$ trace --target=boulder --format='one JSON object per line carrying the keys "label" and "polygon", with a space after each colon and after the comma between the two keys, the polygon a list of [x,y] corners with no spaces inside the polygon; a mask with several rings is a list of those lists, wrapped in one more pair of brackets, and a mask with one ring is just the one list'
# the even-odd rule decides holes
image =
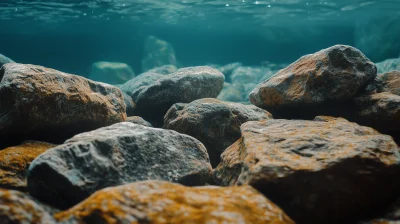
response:
{"label": "boulder", "polygon": [[25,194],[17,191],[11,190],[0,189],[0,223],[9,224],[19,224],[38,223],[55,224],[56,222],[52,216],[42,207],[36,203],[29,197]]}
{"label": "boulder", "polygon": [[388,59],[384,61],[377,63],[376,62],[377,70],[378,74],[381,74],[393,71],[395,70],[400,71],[400,58],[397,58],[393,59]]}
{"label": "boulder", "polygon": [[382,132],[396,136],[397,140],[400,140],[400,71],[394,71],[386,73],[377,76],[373,82],[366,88],[364,94],[354,99],[354,101],[357,107],[358,122],[375,128]]}
{"label": "boulder", "polygon": [[170,183],[162,181],[143,181],[116,187],[111,187],[97,192],[83,202],[68,210],[54,215],[59,222],[74,223],[184,223],[198,224],[207,223],[221,224],[226,223],[237,224],[242,223],[265,224],[290,224],[294,223],[286,214],[270,201],[250,186],[232,187],[227,188],[215,187],[187,187],[177,184]]}
{"label": "boulder", "polygon": [[112,62],[101,61],[92,64],[92,68],[89,77],[92,80],[106,83],[111,84],[122,84],[128,81],[133,78],[135,74],[129,65],[125,64],[126,63]]}
{"label": "boulder", "polygon": [[239,139],[241,135],[240,131],[240,127],[244,122],[258,120],[271,119],[272,115],[264,110],[251,105],[245,105],[238,103],[224,102],[217,99],[207,98],[204,99],[196,100],[188,104],[178,103],[173,105],[166,114],[164,118],[164,127],[162,128],[170,129],[189,135],[201,141],[206,147],[213,167],[217,166],[220,161],[220,155],[225,149]]}
{"label": "boulder", "polygon": [[172,65],[176,66],[177,62],[173,46],[169,43],[163,40],[157,38],[153,36],[149,36],[146,40],[144,50],[144,56],[142,62],[142,71],[147,71],[151,69],[165,65]]}
{"label": "boulder", "polygon": [[0,55],[0,69],[4,64],[9,63],[13,63],[14,61],[7,57],[1,54]]}
{"label": "boulder", "polygon": [[242,102],[246,101],[247,98],[248,100],[248,95],[245,93],[243,84],[233,84],[225,82],[223,86],[223,88],[217,98],[223,101]]}
{"label": "boulder", "polygon": [[152,128],[127,122],[123,122],[78,135],[68,140],[64,144],[47,151],[34,160],[31,164],[28,171],[28,190],[31,195],[51,205],[61,208],[67,208],[80,202],[96,191],[103,188],[143,180],[164,180],[181,183],[187,185],[205,185],[211,178],[211,168],[207,151],[202,143],[192,137],[180,134],[174,131]]}
{"label": "boulder", "polygon": [[146,121],[142,118],[138,116],[130,116],[132,117],[127,117],[126,123],[127,122],[128,122],[141,125],[149,127],[152,127],[151,123],[150,123]]}
{"label": "boulder", "polygon": [[319,114],[332,115],[344,115],[343,108],[348,103],[374,79],[377,73],[375,65],[358,50],[350,46],[341,45],[338,45],[322,50],[316,53],[304,56],[284,69],[281,70],[273,76],[257,86],[249,95],[251,103],[257,106],[268,110],[277,117],[294,118],[301,118],[312,119],[312,117]]}
{"label": "boulder", "polygon": [[134,112],[134,110],[136,106],[131,97],[131,96],[124,92],[121,93],[123,93],[124,101],[126,108],[126,112],[127,116],[131,116]]}
{"label": "boulder", "polygon": [[320,117],[313,121],[273,119],[262,121],[250,121],[241,126],[242,138],[225,150],[221,157],[221,163],[213,172],[215,182],[224,186],[242,185],[249,184],[257,189],[279,206],[297,223],[354,223],[362,218],[378,212],[399,195],[398,190],[400,183],[398,176],[400,169],[400,149],[389,135],[383,135],[371,128],[357,125],[346,120],[327,117]]}
{"label": "boulder", "polygon": [[[188,103],[201,98],[213,98],[217,97],[223,87],[224,77],[222,73],[217,70],[207,66],[199,66],[197,67],[189,67],[180,69],[174,73],[159,79],[155,82],[151,83],[146,86],[142,86],[130,93],[135,104],[136,104],[135,115],[140,116],[151,123],[156,127],[162,126],[163,122],[163,118],[165,114],[172,105],[176,103]],[[124,85],[122,88],[125,91]]]}
{"label": "boulder", "polygon": [[164,66],[154,68],[146,72],[156,73],[164,75],[167,75],[177,71],[178,70],[176,66],[174,65],[162,65]]}
{"label": "boulder", "polygon": [[42,66],[8,63],[3,66],[0,71],[0,137],[6,141],[15,140],[19,145],[20,140],[32,139],[55,143],[64,141],[75,134],[120,122],[125,121],[126,118],[124,101],[122,93],[118,88],[107,84],[95,82],[79,76],[68,74]]}
{"label": "boulder", "polygon": [[164,75],[157,73],[147,72],[139,75],[125,83],[119,87],[123,92],[127,94],[132,98],[132,96],[136,96],[139,91],[153,84],[158,80],[165,77],[164,76]]}
{"label": "boulder", "polygon": [[49,143],[31,141],[27,141],[20,145],[0,150],[0,188],[13,189],[22,191],[26,191],[27,186],[26,179],[27,174],[27,170],[31,162],[37,157],[44,152],[51,148],[57,146]]}

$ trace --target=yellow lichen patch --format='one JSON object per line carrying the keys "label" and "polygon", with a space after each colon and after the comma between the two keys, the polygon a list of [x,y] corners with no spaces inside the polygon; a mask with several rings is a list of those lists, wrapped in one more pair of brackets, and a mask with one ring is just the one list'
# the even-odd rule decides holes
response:
{"label": "yellow lichen patch", "polygon": [[28,141],[18,146],[10,147],[0,151],[0,186],[4,188],[16,189],[25,190],[26,186],[26,176],[27,170],[31,162],[37,157],[44,152],[50,148],[55,147],[55,145],[47,143],[42,142]]}
{"label": "yellow lichen patch", "polygon": [[217,224],[221,223],[251,223],[255,224],[282,223],[293,223],[290,218],[285,215],[284,212],[250,186],[232,187],[225,188],[217,187],[187,187],[177,184],[161,181],[143,181],[98,191],[86,200],[69,210],[56,214],[55,218],[59,221],[75,220],[79,223],[86,223],[82,220],[100,220],[110,224],[117,223],[152,223],[156,224],[167,223],[213,223]]}

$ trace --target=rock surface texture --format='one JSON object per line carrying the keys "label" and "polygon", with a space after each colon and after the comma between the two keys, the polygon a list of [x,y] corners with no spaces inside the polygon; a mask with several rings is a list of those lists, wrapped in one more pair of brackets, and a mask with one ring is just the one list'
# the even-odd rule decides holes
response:
{"label": "rock surface texture", "polygon": [[124,99],[120,90],[113,86],[92,81],[82,77],[68,74],[41,66],[10,63],[3,66],[0,71],[0,136],[12,136],[10,137],[1,137],[5,139],[17,138],[23,135],[27,135],[36,140],[50,140],[64,141],[65,139],[83,131],[90,130],[126,120]]}
{"label": "rock surface texture", "polygon": [[31,195],[59,208],[67,208],[85,199],[92,193],[103,188],[143,180],[164,180],[181,183],[187,185],[204,185],[211,179],[211,167],[206,149],[201,142],[189,136],[180,134],[175,131],[151,128],[126,122],[116,124],[74,136],[63,144],[44,153],[34,160],[29,168],[28,179],[28,188]]}
{"label": "rock surface texture", "polygon": [[31,162],[37,157],[44,152],[51,148],[57,146],[52,144],[41,142],[27,141],[20,145],[0,150],[0,188],[14,189],[24,191],[26,191],[27,184],[26,181],[27,170]]}
{"label": "rock surface texture", "polygon": [[[266,109],[275,115],[285,114],[284,117],[303,117],[304,112],[307,119],[320,114],[332,114],[335,109],[339,107],[333,103],[340,103],[352,100],[355,95],[362,90],[375,78],[377,71],[376,66],[358,50],[352,47],[343,45],[337,45],[312,54],[304,56],[284,69],[281,70],[273,76],[257,86],[249,95],[251,103],[259,107]],[[331,106],[325,111],[323,110],[326,105]]]}
{"label": "rock surface texture", "polygon": [[[224,77],[222,73],[217,70],[207,66],[194,67],[182,68],[175,72],[145,86],[142,86],[136,89],[131,94],[133,100],[136,105],[135,114],[142,117],[157,127],[162,126],[163,122],[163,118],[165,114],[172,105],[176,103],[188,103],[201,98],[213,98],[217,97],[223,87]],[[125,91],[124,87],[120,87]]]}
{"label": "rock surface texture", "polygon": [[149,127],[152,127],[151,123],[150,123],[146,121],[142,118],[137,116],[130,116],[132,117],[127,117],[126,123],[127,122],[128,122],[141,125]]}
{"label": "rock surface texture", "polygon": [[246,223],[259,224],[290,224],[294,223],[284,212],[250,186],[224,188],[216,187],[197,187],[191,188],[176,184],[160,181],[144,181],[130,184],[101,190],[97,192],[83,202],[67,211],[56,214],[55,216],[58,221],[70,223],[78,223],[82,221],[96,223],[152,223],[156,224],[167,223],[182,223],[201,224],[206,223],[221,224],[225,223],[236,224]]}
{"label": "rock surface texture", "polygon": [[89,76],[90,79],[95,81],[104,82],[110,84],[122,84],[128,81],[133,78],[135,74],[130,66],[124,63],[114,62],[108,62],[103,61],[99,62],[93,63],[91,72]]}
{"label": "rock surface texture", "polygon": [[164,128],[174,130],[194,137],[202,142],[207,149],[213,167],[217,166],[220,161],[220,155],[225,149],[239,139],[241,135],[240,130],[240,126],[247,121],[251,121],[267,119],[271,119],[272,115],[264,110],[251,105],[245,105],[237,103],[224,102],[217,99],[207,98],[194,101],[188,104],[178,103],[173,105],[166,114],[164,120]]}
{"label": "rock surface texture", "polygon": [[9,224],[30,224],[36,223],[55,224],[56,222],[54,219],[47,211],[32,200],[25,194],[17,191],[0,189],[0,223]]}
{"label": "rock surface texture", "polygon": [[383,135],[371,128],[360,126],[343,119],[337,119],[329,117],[319,117],[314,121],[292,120],[282,120],[250,121],[241,126],[242,138],[227,149],[221,156],[222,160],[220,164],[214,171],[214,178],[216,182],[224,186],[248,184],[256,188],[284,210],[296,223],[355,223],[359,218],[377,211],[388,205],[398,193],[399,181],[398,174],[400,170],[400,149],[389,135]]}

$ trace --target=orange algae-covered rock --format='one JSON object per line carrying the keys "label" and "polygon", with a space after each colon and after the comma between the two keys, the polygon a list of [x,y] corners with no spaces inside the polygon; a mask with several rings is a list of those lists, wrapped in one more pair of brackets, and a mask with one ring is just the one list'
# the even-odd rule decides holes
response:
{"label": "orange algae-covered rock", "polygon": [[26,177],[28,168],[31,162],[38,156],[50,148],[57,146],[55,145],[43,142],[28,141],[18,146],[10,147],[0,151],[0,187],[5,188],[12,189],[16,189],[25,191],[27,186]]}
{"label": "orange algae-covered rock", "polygon": [[151,223],[155,224],[168,223],[213,223],[217,224],[228,223],[240,223],[265,224],[272,223],[277,224],[294,223],[284,212],[261,194],[249,186],[233,187],[224,188],[211,186],[205,187],[187,187],[177,184],[161,181],[144,181],[100,190],[84,201],[76,206],[66,211],[56,214],[55,217],[58,221],[67,221],[81,223],[107,223],[111,224],[124,223]]}
{"label": "orange algae-covered rock", "polygon": [[337,119],[326,117],[317,117],[316,121],[290,120],[271,120],[247,122],[241,126],[242,138],[225,150],[221,157],[221,162],[214,172],[214,180],[221,185],[239,185],[248,184],[256,188],[279,206],[292,218],[299,223],[339,223],[355,221],[360,217],[383,208],[398,194],[400,165],[400,149],[389,135],[383,135],[371,128],[360,126],[342,119]]}
{"label": "orange algae-covered rock", "polygon": [[11,190],[0,189],[0,223],[9,224],[26,224],[30,223],[34,224],[38,223],[43,224],[52,224],[57,222],[54,219],[44,208],[40,206],[32,200],[25,194],[17,191]]}

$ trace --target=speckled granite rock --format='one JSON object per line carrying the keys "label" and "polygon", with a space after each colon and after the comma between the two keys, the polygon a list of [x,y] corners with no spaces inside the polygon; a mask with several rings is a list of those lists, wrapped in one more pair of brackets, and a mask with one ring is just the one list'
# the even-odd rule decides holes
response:
{"label": "speckled granite rock", "polygon": [[163,122],[163,118],[165,114],[172,105],[176,103],[188,103],[195,100],[203,98],[213,98],[217,97],[223,87],[224,77],[222,73],[217,70],[207,66],[200,66],[196,67],[191,67],[183,68],[146,86],[142,86],[132,93],[132,99],[136,104],[135,115],[140,116],[151,123],[156,127],[162,126]]}
{"label": "speckled granite rock", "polygon": [[164,75],[157,73],[150,72],[146,72],[139,75],[120,86],[120,89],[131,97],[137,95],[137,92],[146,87],[154,83],[159,79],[164,77]]}
{"label": "speckled granite rock", "polygon": [[213,167],[217,166],[220,161],[220,155],[225,149],[239,139],[241,135],[240,130],[240,125],[248,121],[268,119],[272,118],[271,114],[264,110],[251,105],[245,105],[237,103],[225,102],[216,99],[206,98],[204,99],[196,100],[188,104],[178,103],[173,105],[164,117],[164,128],[174,130],[194,137],[202,142],[206,147]]}
{"label": "speckled granite rock", "polygon": [[9,63],[13,63],[14,61],[7,57],[1,54],[0,55],[0,69],[4,64]]}
{"label": "speckled granite rock", "polygon": [[365,214],[369,215],[384,207],[399,194],[398,190],[400,183],[398,176],[400,169],[400,149],[389,135],[383,135],[371,128],[360,126],[345,120],[326,117],[319,117],[314,121],[292,120],[280,120],[250,121],[241,126],[242,137],[222,154],[222,161],[214,171],[214,178],[216,182],[224,186],[249,184],[263,193],[286,212],[296,223],[354,223]]}
{"label": "speckled granite rock", "polygon": [[249,96],[252,103],[257,106],[268,110],[277,117],[298,118],[306,118],[308,119],[320,114],[331,115],[337,114],[342,115],[345,102],[351,101],[354,96],[361,91],[375,78],[377,71],[375,65],[358,50],[350,46],[341,45],[337,45],[312,54],[304,56],[284,69],[281,70],[272,77],[260,84],[251,92]]}
{"label": "speckled granite rock", "polygon": [[[48,142],[58,142],[63,141],[77,133],[109,125],[126,120],[125,108],[122,93],[117,87],[92,81],[82,77],[68,74],[41,66],[10,63],[4,65],[0,71],[0,137],[7,140],[16,138],[40,140]],[[20,136],[30,136],[26,138]]]}
{"label": "speckled granite rock", "polygon": [[141,125],[149,127],[152,127],[151,123],[150,123],[146,121],[142,118],[138,116],[130,116],[132,117],[127,117],[126,123],[127,122],[128,122]]}
{"label": "speckled granite rock", "polygon": [[122,84],[128,81],[133,78],[135,74],[131,67],[125,63],[100,61],[100,62],[93,63],[90,75],[89,76],[90,79],[95,81],[104,82],[110,84]]}
{"label": "speckled granite rock", "polygon": [[284,212],[250,186],[224,188],[218,187],[197,187],[191,188],[176,184],[160,181],[144,181],[116,187],[104,189],[95,193],[86,200],[69,210],[56,214],[55,218],[59,221],[71,223],[83,221],[87,223],[152,223],[156,224],[167,223],[182,223],[201,224],[206,223],[221,224],[225,223],[236,224],[242,223],[263,224],[290,224],[294,223]]}
{"label": "speckled granite rock", "polygon": [[143,180],[164,180],[181,183],[187,185],[204,185],[211,179],[211,167],[206,149],[201,142],[189,136],[180,134],[174,131],[147,127],[126,122],[113,125],[77,135],[68,140],[64,144],[47,151],[34,160],[29,167],[28,180],[28,190],[31,195],[51,205],[61,208],[67,208],[85,199],[92,193],[103,188]]}
{"label": "speckled granite rock", "polygon": [[29,198],[26,194],[17,191],[11,190],[0,189],[0,223],[9,224],[23,224],[38,223],[55,224],[56,222],[52,216],[42,207]]}
{"label": "speckled granite rock", "polygon": [[57,146],[52,144],[42,142],[28,141],[20,145],[0,150],[0,188],[14,189],[24,191],[26,191],[27,184],[26,181],[27,170],[31,162],[38,156],[50,148]]}

